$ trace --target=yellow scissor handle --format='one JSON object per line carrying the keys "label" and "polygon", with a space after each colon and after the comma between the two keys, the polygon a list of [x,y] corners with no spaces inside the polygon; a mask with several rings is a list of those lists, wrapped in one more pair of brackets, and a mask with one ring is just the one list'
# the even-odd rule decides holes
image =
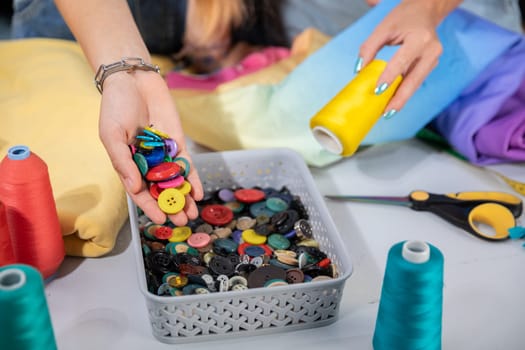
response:
{"label": "yellow scissor handle", "polygon": [[519,205],[521,203],[521,199],[514,195],[502,192],[498,192],[488,191],[487,192],[481,191],[477,191],[473,192],[468,192],[450,193],[445,195],[454,199],[463,200],[486,200],[497,201],[515,205]]}
{"label": "yellow scissor handle", "polygon": [[[509,229],[515,227],[516,223],[514,216],[510,210],[504,206],[496,203],[484,203],[473,208],[469,214],[468,218],[470,226],[478,235],[489,240],[501,240],[506,239],[509,235]],[[477,225],[480,223],[487,225],[493,228],[494,232],[486,233],[480,230]]]}

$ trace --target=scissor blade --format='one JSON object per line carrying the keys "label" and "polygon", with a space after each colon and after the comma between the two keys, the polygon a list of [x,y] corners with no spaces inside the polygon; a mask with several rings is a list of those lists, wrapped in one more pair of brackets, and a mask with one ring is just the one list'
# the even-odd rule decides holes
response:
{"label": "scissor blade", "polygon": [[366,203],[381,204],[393,205],[406,206],[410,206],[411,204],[410,200],[407,196],[402,197],[390,196],[368,196],[346,195],[325,195],[325,198],[333,200],[342,201],[346,201]]}

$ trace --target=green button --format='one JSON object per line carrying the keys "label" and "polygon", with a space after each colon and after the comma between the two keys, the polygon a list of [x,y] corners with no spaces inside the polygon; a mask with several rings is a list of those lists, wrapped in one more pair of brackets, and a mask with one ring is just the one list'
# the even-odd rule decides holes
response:
{"label": "green button", "polygon": [[275,212],[280,212],[288,209],[288,203],[286,202],[282,199],[278,197],[271,197],[266,200],[266,207]]}
{"label": "green button", "polygon": [[139,170],[142,176],[145,176],[148,171],[148,166],[146,158],[140,153],[136,153],[133,155],[133,159]]}
{"label": "green button", "polygon": [[289,248],[291,244],[289,240],[287,238],[280,234],[271,234],[268,238],[267,242],[269,246],[276,250],[285,250]]}
{"label": "green button", "polygon": [[238,245],[236,242],[231,239],[227,238],[218,238],[220,239],[216,239],[213,243],[213,249],[217,254],[221,254],[226,255],[236,252]]}

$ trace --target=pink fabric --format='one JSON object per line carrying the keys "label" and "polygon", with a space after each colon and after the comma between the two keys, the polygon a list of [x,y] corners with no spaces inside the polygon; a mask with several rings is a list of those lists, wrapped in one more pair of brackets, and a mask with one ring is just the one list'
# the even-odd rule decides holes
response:
{"label": "pink fabric", "polygon": [[175,89],[213,90],[219,85],[237,78],[257,71],[290,56],[290,51],[288,48],[276,47],[268,47],[256,52],[252,53],[247,56],[238,64],[232,67],[226,67],[213,74],[205,75],[190,75],[175,71],[170,72],[166,75],[166,79],[169,89]]}

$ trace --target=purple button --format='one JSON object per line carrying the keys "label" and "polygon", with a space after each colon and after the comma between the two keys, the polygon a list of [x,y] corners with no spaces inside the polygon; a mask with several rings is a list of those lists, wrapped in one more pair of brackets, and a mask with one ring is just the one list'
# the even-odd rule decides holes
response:
{"label": "purple button", "polygon": [[240,230],[236,230],[234,231],[233,231],[231,236],[233,240],[237,243],[240,243],[242,239],[242,231]]}
{"label": "purple button", "polygon": [[172,139],[164,139],[164,143],[166,148],[166,151],[171,158],[172,156],[172,158],[176,156],[178,151],[178,147],[174,140]]}
{"label": "purple button", "polygon": [[235,200],[234,192],[230,189],[226,188],[219,190],[218,195],[219,198],[224,202],[231,202]]}

